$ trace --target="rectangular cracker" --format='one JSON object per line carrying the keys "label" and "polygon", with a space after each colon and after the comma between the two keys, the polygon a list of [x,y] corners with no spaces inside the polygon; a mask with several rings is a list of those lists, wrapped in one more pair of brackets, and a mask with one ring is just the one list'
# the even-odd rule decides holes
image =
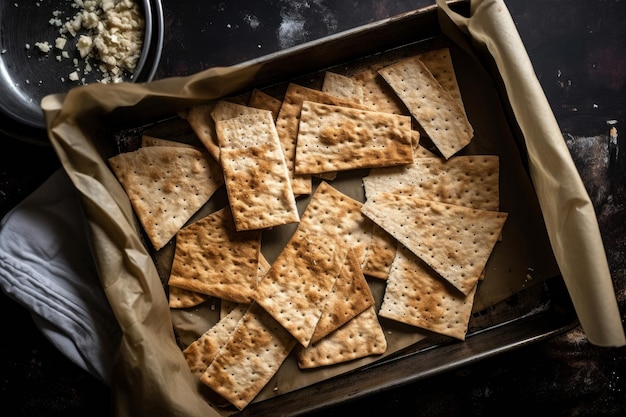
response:
{"label": "rectangular cracker", "polygon": [[189,110],[187,116],[187,121],[195,134],[215,160],[219,162],[219,147],[217,140],[215,129],[215,124],[211,116],[211,114],[217,102],[214,102],[204,103],[192,106]]}
{"label": "rectangular cracker", "polygon": [[219,351],[226,343],[232,334],[238,323],[249,307],[241,304],[234,307],[226,316],[222,318],[208,330],[192,343],[183,350],[183,354],[191,372],[199,378],[204,373]]}
{"label": "rectangular cracker", "polygon": [[405,247],[400,244],[387,281],[382,303],[379,312],[380,316],[461,340],[465,339],[472,310],[476,287],[475,285],[467,295],[463,295],[447,282],[440,277],[420,259]]}
{"label": "rectangular cracker", "polygon": [[216,122],[216,127],[220,149],[221,163],[224,173],[226,187],[237,230],[263,229],[279,225],[297,222],[299,217],[286,163],[273,119],[270,111],[263,110],[261,114],[246,115]]}
{"label": "rectangular cracker", "polygon": [[177,233],[176,246],[168,285],[240,303],[251,303],[252,293],[257,284],[261,241],[261,230],[237,231],[230,208],[225,207],[187,226]]}
{"label": "rectangular cracker", "polygon": [[371,68],[354,75],[352,79],[361,86],[363,93],[363,105],[371,110],[380,112],[406,115],[410,114],[405,105],[385,81],[378,73],[376,68]]}
{"label": "rectangular cracker", "polygon": [[363,205],[362,212],[399,241],[465,295],[469,294],[479,279],[498,239],[508,213],[477,209],[425,200],[401,194],[383,192],[376,194]]}
{"label": "rectangular cracker", "polygon": [[295,174],[294,169],[296,146],[300,116],[303,101],[309,101],[326,104],[339,105],[350,107],[358,107],[358,105],[350,100],[337,97],[321,91],[290,83],[287,88],[279,114],[276,123],[277,129],[290,174],[293,190],[296,195],[309,195],[312,191],[312,184],[310,175],[301,175]]}
{"label": "rectangular cracker", "polygon": [[297,230],[272,265],[257,287],[253,299],[262,307],[304,346],[308,346],[320,318],[329,293],[339,276],[347,254],[347,248],[333,235],[313,233],[309,231]]}
{"label": "rectangular cracker", "polygon": [[387,342],[381,325],[376,314],[375,306],[370,306],[338,329],[319,341],[297,351],[297,360],[299,368],[307,369],[333,365],[373,355],[379,355],[385,353],[387,349]]}
{"label": "rectangular cracker", "polygon": [[499,210],[499,157],[492,155],[472,155],[470,156],[456,156],[446,160],[436,157],[426,157],[415,160],[414,164],[401,167],[375,169],[370,171],[369,175],[363,178],[363,182],[367,198],[371,198],[379,192],[393,192],[428,200],[436,201],[487,210]]}
{"label": "rectangular cracker", "polygon": [[329,71],[326,70],[322,86],[322,91],[337,97],[348,99],[360,104],[363,104],[364,93],[363,88],[357,81],[350,77]]}
{"label": "rectangular cracker", "polygon": [[258,89],[253,89],[248,102],[248,106],[250,107],[267,110],[271,111],[274,119],[276,121],[279,112],[282,104],[282,101]]}
{"label": "rectangular cracker", "polygon": [[199,380],[240,410],[247,406],[267,384],[293,349],[297,342],[283,327],[257,304],[253,303],[239,321],[228,341],[219,351]]}
{"label": "rectangular cracker", "polygon": [[403,102],[444,157],[448,159],[469,144],[473,136],[473,129],[463,109],[454,98],[443,88],[424,64],[420,61],[418,56],[413,56],[379,70],[380,74]]}
{"label": "rectangular cracker", "polygon": [[411,121],[408,116],[368,111],[305,101],[303,102],[296,148],[295,167],[295,174],[313,174],[354,169],[408,164],[413,161],[411,130]]}
{"label": "rectangular cracker", "polygon": [[314,343],[326,336],[343,325],[366,309],[374,305],[374,299],[368,284],[360,268],[359,263],[353,250],[349,249],[343,266],[328,296],[319,321],[318,322],[312,337],[310,343]]}

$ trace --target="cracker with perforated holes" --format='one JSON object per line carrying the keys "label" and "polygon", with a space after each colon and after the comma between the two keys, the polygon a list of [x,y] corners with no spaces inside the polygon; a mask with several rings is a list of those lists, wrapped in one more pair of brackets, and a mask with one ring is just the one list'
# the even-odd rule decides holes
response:
{"label": "cracker with perforated holes", "polygon": [[465,295],[469,294],[479,279],[498,239],[507,217],[507,213],[487,210],[482,210],[431,201],[395,193],[383,192],[375,195],[363,204],[361,211],[405,246]]}
{"label": "cracker with perforated holes", "polygon": [[429,51],[418,55],[419,60],[423,63],[437,81],[457,102],[465,112],[464,105],[451,57],[449,48],[442,48],[435,50]]}
{"label": "cracker with perforated holes", "polygon": [[369,307],[374,306],[374,299],[369,286],[362,272],[361,272],[359,263],[353,250],[349,249],[343,266],[328,296],[319,321],[318,322],[312,337],[310,343],[314,343],[340,327]]}
{"label": "cracker with perforated holes", "polygon": [[350,77],[333,72],[327,71],[325,73],[322,85],[322,91],[331,95],[348,99],[360,104],[362,104],[364,95],[363,88],[357,81]]}
{"label": "cracker with perforated holes", "polygon": [[133,152],[121,153],[108,159],[112,170],[124,188],[139,219],[148,237],[156,250],[160,249],[171,240],[176,233],[209,199],[223,183],[223,176],[218,163],[205,153],[191,148],[157,146],[141,148]]}
{"label": "cracker with perforated holes", "polygon": [[240,410],[246,407],[258,394],[275,374],[297,343],[287,330],[269,314],[257,304],[253,303],[239,321],[227,342],[219,351],[199,380],[209,387]]}
{"label": "cracker with perforated holes", "polygon": [[329,234],[319,234],[309,230],[297,229],[254,291],[254,300],[260,305],[282,325],[305,347],[309,344],[322,313],[328,296],[343,267],[348,248],[336,236]]}
{"label": "cracker with perforated holes", "polygon": [[399,245],[386,285],[382,303],[379,312],[380,316],[458,339],[465,340],[476,290],[475,285],[466,296],[462,294],[437,274],[419,258],[403,246]]}
{"label": "cracker with perforated holes", "polygon": [[348,246],[354,251],[359,263],[363,262],[365,251],[370,244],[374,223],[360,212],[362,203],[346,195],[323,180],[316,189],[301,217],[298,228],[302,230],[309,230],[319,234],[336,234]]}
{"label": "cracker with perforated holes", "polygon": [[167,146],[180,147],[193,148],[198,149],[195,146],[177,141],[164,139],[151,136],[147,135],[142,135],[141,144],[142,147],[157,146]]}
{"label": "cracker with perforated holes", "polygon": [[473,129],[463,109],[454,97],[442,87],[425,65],[424,65],[417,56],[408,58],[379,70],[380,74],[403,102],[441,153],[447,159],[468,145],[473,136]]}
{"label": "cracker with perforated holes", "polygon": [[216,161],[219,161],[219,147],[217,140],[215,129],[215,124],[211,115],[211,113],[215,107],[216,102],[210,102],[191,106],[187,115],[187,121],[197,137]]}
{"label": "cracker with perforated holes", "polygon": [[309,195],[312,191],[312,185],[311,176],[307,174],[301,175],[295,173],[295,163],[296,147],[302,104],[304,101],[358,108],[366,108],[350,100],[334,96],[325,92],[290,83],[285,93],[280,111],[276,122],[276,126],[290,173],[293,191],[297,195]]}
{"label": "cracker with perforated holes", "polygon": [[239,304],[234,306],[228,314],[222,318],[196,340],[189,345],[183,350],[183,354],[188,365],[192,373],[199,378],[206,370],[217,354],[220,348],[225,345],[232,334],[238,323],[248,309],[248,305]]}
{"label": "cracker with perforated holes", "polygon": [[387,113],[409,115],[409,111],[396,94],[379,74],[375,68],[371,68],[363,71],[351,77],[361,88],[363,92],[363,105],[372,110]]}
{"label": "cracker with perforated holes", "polygon": [[297,360],[299,368],[304,369],[333,365],[373,355],[379,355],[385,353],[387,349],[387,343],[383,329],[377,317],[375,307],[371,306],[330,334],[305,348],[300,348],[297,352]]}
{"label": "cracker with perforated holes", "polygon": [[169,280],[169,285],[241,303],[249,303],[252,299],[252,293],[258,282],[258,267],[261,242],[261,234],[260,230],[237,231],[229,207],[225,207],[201,219],[179,231],[176,238],[176,247]]}
{"label": "cracker with perforated holes", "polygon": [[263,114],[268,110],[249,106],[225,100],[219,100],[211,112],[211,116],[214,122],[222,121],[245,115],[258,114]]}
{"label": "cracker with perforated holes", "polygon": [[211,299],[212,296],[194,291],[184,289],[170,285],[168,288],[168,297],[169,307],[177,309],[188,308],[196,306],[201,304]]}
{"label": "cracker with perforated holes", "polygon": [[446,160],[437,157],[416,159],[414,164],[401,167],[376,169],[370,171],[369,175],[363,178],[363,182],[367,198],[371,198],[379,192],[393,192],[419,198],[487,210],[499,210],[499,157],[492,155],[473,155],[471,156],[456,156]]}
{"label": "cracker with perforated holes", "polygon": [[282,101],[258,89],[253,89],[248,102],[248,106],[254,108],[262,109],[271,111],[274,119],[276,121],[279,112],[282,104]]}
{"label": "cracker with perforated holes", "polygon": [[266,110],[258,110],[263,113],[239,116],[231,119],[217,121],[216,125],[222,165],[228,197],[237,229],[241,231],[246,230],[263,229],[299,221],[299,216],[286,162],[271,112]]}
{"label": "cracker with perforated holes", "polygon": [[411,129],[411,121],[408,116],[377,112],[303,101],[296,147],[295,174],[314,174],[355,169],[410,164],[413,160]]}

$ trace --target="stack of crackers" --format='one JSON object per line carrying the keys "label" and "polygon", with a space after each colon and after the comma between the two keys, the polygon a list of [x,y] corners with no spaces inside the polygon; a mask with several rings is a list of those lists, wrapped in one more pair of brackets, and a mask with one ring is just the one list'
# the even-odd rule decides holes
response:
{"label": "stack of crackers", "polygon": [[[440,49],[352,74],[326,73],[321,90],[290,83],[280,99],[255,89],[245,102],[224,99],[191,107],[186,118],[202,146],[194,147],[147,136],[138,150],[110,157],[111,168],[126,191],[144,231],[157,252],[172,240],[176,243],[169,281],[170,308],[189,308],[217,297],[221,300],[221,319],[182,351],[191,370],[205,384],[238,409],[246,407],[276,373],[288,355],[294,354],[301,369],[332,365],[386,352],[387,344],[381,321],[391,320],[461,340],[465,339],[475,294],[490,255],[500,238],[507,215],[499,210],[499,159],[492,155],[460,155],[473,138],[448,49]],[[296,226],[290,239],[271,263],[263,256],[263,231],[292,224]],[[355,200],[331,185],[337,174],[360,171],[366,199]],[[225,187],[229,203],[198,220],[189,221],[220,187]],[[369,278],[387,282],[383,298],[376,304],[368,283]],[[302,198],[310,199],[300,214],[296,202]],[[424,136],[434,145],[428,150],[419,143]]]}

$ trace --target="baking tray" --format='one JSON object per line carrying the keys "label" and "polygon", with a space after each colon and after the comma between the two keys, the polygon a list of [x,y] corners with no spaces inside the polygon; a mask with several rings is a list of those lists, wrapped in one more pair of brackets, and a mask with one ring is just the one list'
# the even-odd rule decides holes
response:
{"label": "baking tray", "polygon": [[[499,258],[490,265],[494,275],[504,276],[510,284],[500,288],[489,288],[489,279],[480,284],[486,289],[479,293],[465,342],[434,335],[375,360],[371,359],[330,376],[311,383],[284,389],[282,382],[271,381],[259,397],[236,415],[245,416],[259,415],[286,416],[298,415],[389,389],[443,372],[548,338],[575,327],[578,323],[574,310],[553,258],[539,209],[526,168],[524,142],[506,98],[500,78],[490,56],[462,42],[458,44],[442,35],[440,16],[435,6],[404,14],[244,63],[239,66],[257,68],[254,79],[243,88],[228,93],[230,97],[247,95],[253,88],[259,88],[280,99],[288,81],[318,89],[325,70],[348,74],[363,66],[442,47],[449,47],[469,117],[473,124],[478,138],[463,153],[494,153],[504,156],[502,190],[502,211],[511,211],[514,224],[532,225],[527,230],[521,226],[513,233],[505,226],[504,239],[515,241],[510,250],[500,249]],[[193,143],[196,136],[182,117],[172,117],[115,132],[119,152],[133,150],[142,134]],[[153,253],[165,288],[173,249],[173,244],[158,253]],[[467,2],[456,2],[451,7],[463,14],[467,14]],[[272,387],[281,386],[277,394]],[[381,284],[370,281],[375,288]],[[193,339],[193,332],[185,337]],[[225,197],[217,195],[214,200]]]}

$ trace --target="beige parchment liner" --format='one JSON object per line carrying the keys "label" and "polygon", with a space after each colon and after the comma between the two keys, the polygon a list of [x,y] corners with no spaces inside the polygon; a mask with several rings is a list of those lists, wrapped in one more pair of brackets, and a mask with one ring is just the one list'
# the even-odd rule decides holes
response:
{"label": "beige parchment liner", "polygon": [[583,329],[591,343],[601,346],[624,346],[626,342],[610,273],[593,206],[574,164],[556,120],[535,73],[522,41],[504,1],[488,0],[471,1],[471,17],[464,17],[452,11],[444,1],[438,0],[438,4],[461,30],[466,31],[477,44],[486,47],[495,60],[504,83],[509,100],[526,143],[531,177],[537,193],[553,250]]}
{"label": "beige parchment liner", "polygon": [[[80,195],[91,239],[93,254],[103,287],[124,334],[115,365],[112,386],[114,413],[121,416],[156,415],[181,416],[214,416],[223,414],[207,403],[206,394],[189,371],[173,333],[172,316],[154,260],[140,238],[131,205],[123,189],[106,164],[106,157],[116,153],[116,145],[107,126],[113,122],[119,127],[134,127],[166,117],[193,104],[229,95],[248,86],[262,65],[254,62],[248,65],[211,69],[188,77],[170,78],[145,84],[93,85],[77,88],[64,95],[47,96],[42,102],[51,143]],[[479,46],[486,46],[498,65],[514,112],[525,138],[532,178],[558,265],[566,282],[582,324],[592,343],[605,346],[619,346],[626,343],[593,208],[582,184],[508,12],[502,0],[472,1],[471,18],[459,16],[440,1],[437,5]],[[356,367],[358,362],[346,366],[309,373],[285,389],[297,369],[286,369],[275,383],[283,390],[296,388]],[[415,331],[412,336],[398,337],[393,349],[398,349],[425,336]],[[271,386],[264,395],[275,395]],[[176,320],[180,323],[186,317],[179,314]],[[529,265],[523,263],[512,267],[525,268]]]}

